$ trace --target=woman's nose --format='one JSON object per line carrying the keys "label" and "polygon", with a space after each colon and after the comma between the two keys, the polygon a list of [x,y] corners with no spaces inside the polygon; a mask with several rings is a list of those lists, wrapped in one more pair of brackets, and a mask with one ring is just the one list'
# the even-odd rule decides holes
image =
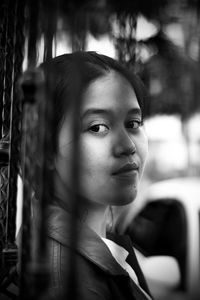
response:
{"label": "woman's nose", "polygon": [[114,146],[114,152],[115,156],[119,157],[122,156],[128,156],[133,155],[136,151],[136,146],[134,140],[131,138],[126,130],[124,130],[117,135]]}

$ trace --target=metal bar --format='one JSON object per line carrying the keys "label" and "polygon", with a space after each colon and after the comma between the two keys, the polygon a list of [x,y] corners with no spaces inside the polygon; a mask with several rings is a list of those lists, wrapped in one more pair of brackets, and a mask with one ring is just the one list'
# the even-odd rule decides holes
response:
{"label": "metal bar", "polygon": [[[72,193],[70,196],[71,206],[72,212],[70,222],[70,228],[66,228],[68,232],[70,230],[71,237],[70,240],[72,241],[71,248],[72,249],[69,254],[69,265],[67,266],[68,270],[68,281],[64,293],[64,299],[70,299],[70,297],[75,300],[77,299],[78,295],[77,293],[78,289],[77,274],[76,251],[75,251],[78,241],[79,237],[77,229],[77,216],[79,215],[80,199],[79,197],[78,199],[80,182],[79,181],[79,166],[78,168],[79,161],[78,159],[80,150],[79,145],[80,130],[79,125],[79,119],[81,107],[81,85],[80,66],[78,60],[75,65],[73,70],[70,70],[76,74],[71,76],[77,79],[72,88],[73,92],[72,103],[73,126],[72,129],[73,143],[74,141],[72,152],[73,153],[71,166],[66,165],[66,169],[71,167],[71,189]],[[66,195],[67,197],[70,195]]]}
{"label": "metal bar", "polygon": [[[33,202],[35,190],[37,190],[38,203],[41,203],[42,199],[40,198],[43,189],[43,185],[40,181],[41,177],[41,171],[38,173],[36,152],[40,156],[39,164],[42,171],[44,154],[39,150],[43,150],[44,138],[44,130],[40,129],[41,122],[38,121],[39,117],[43,119],[43,114],[39,116],[38,102],[45,104],[41,90],[43,90],[44,84],[39,71],[35,70],[29,70],[24,75],[21,85],[24,92],[24,107],[23,130],[23,145],[22,149],[23,157],[23,205],[23,215],[22,238],[21,268],[20,299],[39,299],[39,295],[42,291],[44,287],[45,277],[45,272],[43,272],[43,266],[41,262],[37,262],[36,258],[41,254],[38,251],[38,232],[36,232],[36,237],[32,227],[31,212],[33,208]],[[39,204],[38,217],[39,228],[41,229],[40,225],[41,221],[41,207]],[[37,182],[36,177],[39,176],[39,183]]]}
{"label": "metal bar", "polygon": [[58,3],[56,3],[53,1],[46,1],[44,0],[43,7],[43,12],[45,21],[44,22],[44,61],[46,61],[52,58],[53,42],[54,37],[56,32],[57,22]]}
{"label": "metal bar", "polygon": [[[2,251],[5,246],[7,242],[7,223],[6,223],[8,211],[9,187],[9,171],[8,167],[9,157],[10,133],[9,134],[10,114],[11,105],[12,87],[13,61],[13,42],[14,20],[14,7],[11,7],[10,1],[8,1],[3,3],[4,7],[3,25],[3,33],[1,43],[2,41],[2,54],[1,58],[2,66],[2,70],[3,74],[1,74],[2,84],[1,97],[2,95],[2,118],[1,137],[2,135],[1,144],[1,153],[3,153],[3,163],[2,161],[3,168],[1,168],[1,197],[0,202],[1,208],[4,214],[2,216],[1,225],[2,229],[1,242]],[[11,20],[9,23],[9,18]]]}
{"label": "metal bar", "polygon": [[[13,33],[15,28],[15,2],[8,1],[3,3],[4,13],[2,27],[3,33],[1,43],[2,41],[2,51],[1,55],[2,69],[3,74],[1,74],[2,84],[2,88],[1,92],[2,102],[2,138],[0,143],[1,155],[2,153],[1,170],[1,196],[0,203],[2,210],[4,213],[2,216],[3,222],[1,222],[2,229],[1,244],[3,250],[2,263],[4,267],[9,268],[12,258],[10,261],[9,257],[13,257],[13,253],[14,247],[16,251],[16,247],[12,245],[8,245],[8,226],[9,204],[10,192],[11,188],[9,180],[10,172],[9,162],[10,156],[10,145],[11,135],[10,130],[11,112],[13,97],[13,70],[14,66],[13,62],[14,52],[13,48],[14,42],[14,37]],[[15,235],[15,219],[13,224],[13,222],[10,223],[10,232],[13,238]],[[13,217],[15,214],[15,205],[13,202],[13,209],[12,207]]]}
{"label": "metal bar", "polygon": [[28,3],[28,47],[28,68],[33,68],[36,66],[37,54],[37,49],[36,45],[37,45],[38,32],[38,28],[39,10],[39,1],[37,0],[29,0]]}
{"label": "metal bar", "polygon": [[[20,300],[31,299],[33,292],[33,288],[30,281],[31,244],[31,202],[33,194],[33,179],[35,170],[34,165],[33,155],[36,145],[35,140],[37,121],[37,108],[35,104],[36,101],[35,96],[36,87],[35,78],[35,72],[27,72],[21,80],[21,86],[23,97],[23,120],[22,131],[23,135],[22,144],[22,166],[23,188],[23,198],[22,221],[21,253],[20,262]],[[38,21],[38,1],[29,0],[27,7],[27,12],[28,18],[27,22],[28,42],[28,66],[31,71],[36,66],[37,54]]]}
{"label": "metal bar", "polygon": [[17,185],[17,179],[19,172],[19,158],[20,154],[21,134],[21,125],[22,111],[21,102],[17,90],[17,82],[22,71],[23,56],[24,44],[24,36],[23,32],[24,26],[24,15],[25,1],[16,0],[15,15],[15,21],[14,42],[13,72],[13,86],[11,107],[10,118],[10,144],[9,167],[9,198],[8,205],[7,228],[7,248],[10,245],[14,245],[15,243],[16,225],[15,227],[16,211]]}
{"label": "metal bar", "polygon": [[8,7],[6,25],[6,44],[5,48],[6,58],[4,72],[5,72],[4,85],[4,96],[3,101],[2,132],[2,137],[4,138],[9,135],[10,123],[10,112],[12,95],[13,73],[14,64],[13,60],[14,52],[14,38],[13,33],[15,29],[15,4],[14,6],[12,1],[8,1]]}
{"label": "metal bar", "polygon": [[[6,50],[6,48],[5,50],[6,44],[6,27],[7,21],[6,23],[7,17],[7,8],[8,10],[7,4],[6,2],[2,0],[2,1],[0,5],[0,84],[1,82],[0,89],[0,124],[2,129],[2,113],[3,105],[4,91],[4,87],[5,69]],[[0,136],[1,138],[1,134],[0,132]]]}
{"label": "metal bar", "polygon": [[22,170],[23,178],[23,202],[22,225],[21,255],[20,276],[20,299],[29,299],[30,290],[29,287],[29,280],[28,276],[29,272],[29,266],[31,254],[30,245],[31,232],[30,225],[31,219],[30,221],[31,215],[31,203],[32,191],[31,187],[30,180],[33,174],[32,173],[34,170],[32,163],[32,155],[33,147],[31,147],[32,141],[31,136],[32,138],[32,130],[35,125],[34,109],[32,108],[32,104],[29,103],[24,106],[23,130],[23,141],[22,145],[23,165],[23,172]]}

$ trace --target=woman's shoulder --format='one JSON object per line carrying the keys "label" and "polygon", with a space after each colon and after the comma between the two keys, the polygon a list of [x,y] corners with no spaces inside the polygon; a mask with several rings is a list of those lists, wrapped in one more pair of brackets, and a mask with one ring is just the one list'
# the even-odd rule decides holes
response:
{"label": "woman's shoulder", "polygon": [[51,280],[50,286],[49,293],[53,298],[49,299],[58,299],[59,294],[63,293],[63,292],[66,287],[65,282],[71,283],[71,278],[75,278],[74,286],[78,287],[78,294],[76,299],[89,300],[112,299],[107,283],[107,277],[104,271],[79,252],[75,251],[69,246],[63,245],[59,242],[49,237],[48,244],[48,256],[50,268]]}
{"label": "woman's shoulder", "polygon": [[[79,287],[80,295],[86,295],[85,298],[80,296],[80,299],[86,300],[93,299],[113,299],[113,292],[116,296],[116,299],[124,299],[124,297],[121,298],[117,296],[126,293],[130,290],[130,279],[128,274],[116,260],[113,256],[109,248],[103,240],[91,228],[75,222],[70,224],[68,213],[59,208],[50,207],[51,209],[47,223],[48,227],[47,233],[48,257],[50,266],[51,278],[51,287],[56,290],[59,291],[64,283],[70,282],[70,278],[75,271],[76,285]],[[135,256],[131,242],[128,237],[112,234],[108,234],[107,237],[126,249],[128,253],[127,261],[128,261],[137,274],[143,287],[147,290],[141,269],[140,269]],[[76,231],[71,225],[76,225]],[[131,291],[127,294],[131,295]],[[124,285],[127,288],[124,290]]]}
{"label": "woman's shoulder", "polygon": [[62,261],[64,256],[70,256],[70,253],[75,253],[79,255],[103,271],[110,274],[117,275],[125,275],[124,270],[117,264],[110,251],[99,235],[90,228],[83,223],[81,223],[77,220],[72,220],[71,216],[67,212],[60,208],[51,206],[49,211],[49,215],[47,219],[47,229],[48,247],[52,248],[55,253],[55,248],[61,248],[60,250]]}

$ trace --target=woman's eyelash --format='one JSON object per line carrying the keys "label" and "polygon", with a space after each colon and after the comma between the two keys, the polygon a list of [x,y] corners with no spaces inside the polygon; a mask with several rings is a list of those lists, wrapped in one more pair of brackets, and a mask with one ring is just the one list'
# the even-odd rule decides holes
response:
{"label": "woman's eyelash", "polygon": [[[97,134],[105,134],[109,131],[110,127],[103,123],[98,123],[96,124],[91,124],[88,128],[87,130],[92,133]],[[126,128],[129,129],[136,130],[140,128],[143,124],[143,120],[139,120],[140,119],[136,120],[132,120],[125,123]]]}
{"label": "woman's eyelash", "polygon": [[107,125],[103,124],[95,124],[89,127],[89,131],[90,131],[94,133],[104,133],[108,131],[109,129]]}
{"label": "woman's eyelash", "polygon": [[142,126],[143,126],[143,120],[134,120],[127,122],[127,125],[126,125],[128,128],[137,129]]}

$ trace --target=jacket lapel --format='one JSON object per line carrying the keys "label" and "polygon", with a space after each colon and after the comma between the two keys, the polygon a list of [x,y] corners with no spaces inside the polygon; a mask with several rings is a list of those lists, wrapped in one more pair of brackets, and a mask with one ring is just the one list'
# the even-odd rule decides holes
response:
{"label": "jacket lapel", "polygon": [[91,261],[106,272],[115,275],[119,275],[128,276],[127,272],[119,265],[111,254],[110,251],[105,244],[97,234],[92,230],[88,227],[84,225],[77,219],[75,223],[76,229],[72,231],[70,230],[72,227],[71,217],[67,211],[58,206],[54,205],[50,205],[48,209],[47,218],[47,235],[65,246],[69,248],[74,248],[77,252]]}

